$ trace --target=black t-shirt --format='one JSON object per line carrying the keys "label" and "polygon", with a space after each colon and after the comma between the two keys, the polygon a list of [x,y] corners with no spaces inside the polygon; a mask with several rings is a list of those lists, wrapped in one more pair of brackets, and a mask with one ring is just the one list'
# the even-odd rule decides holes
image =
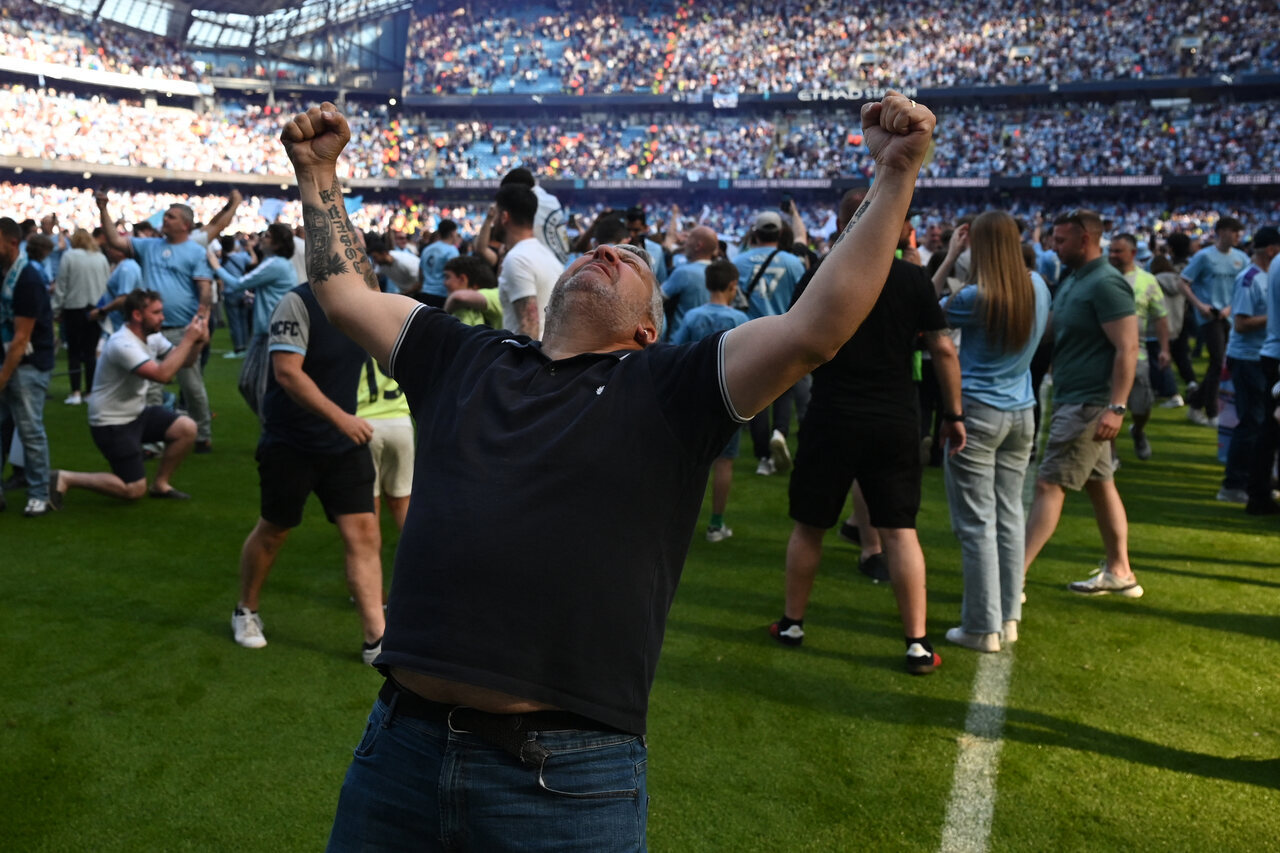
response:
{"label": "black t-shirt", "polygon": [[[874,306],[854,335],[831,361],[813,370],[810,412],[905,422],[918,420],[918,397],[913,378],[914,354],[919,333],[944,329],[947,325],[932,283],[922,267],[895,259],[884,287]],[[812,277],[816,267],[801,282],[797,289],[797,299]]]}
{"label": "black t-shirt", "polygon": [[388,372],[404,392],[419,428],[412,499],[397,555],[380,666],[396,666],[556,705],[625,731],[644,732],[648,698],[668,613],[701,505],[709,467],[738,425],[728,411],[721,378],[721,334],[687,346],[655,345],[641,351],[584,355],[553,362],[525,337],[463,324],[438,310],[422,307],[411,314],[392,353]]}
{"label": "black t-shirt", "polygon": [[52,370],[55,362],[55,352],[52,310],[48,287],[43,276],[33,263],[28,263],[18,276],[13,293],[13,312],[15,317],[36,318],[31,339],[32,352],[21,360],[21,366],[32,366],[40,370]]}

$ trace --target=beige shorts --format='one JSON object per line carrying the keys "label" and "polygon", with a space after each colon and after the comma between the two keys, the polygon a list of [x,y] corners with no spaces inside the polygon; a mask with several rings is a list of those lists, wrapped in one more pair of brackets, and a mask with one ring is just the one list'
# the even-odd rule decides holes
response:
{"label": "beige shorts", "polygon": [[1039,479],[1073,490],[1080,490],[1089,480],[1106,481],[1113,479],[1113,471],[1110,442],[1093,440],[1098,421],[1106,410],[1104,406],[1077,404],[1060,404],[1055,407],[1051,418],[1048,442],[1038,474]]}
{"label": "beige shorts", "polygon": [[374,496],[384,495],[394,498],[406,497],[411,493],[414,463],[414,431],[412,421],[409,417],[369,420],[374,432],[369,444],[375,468]]}

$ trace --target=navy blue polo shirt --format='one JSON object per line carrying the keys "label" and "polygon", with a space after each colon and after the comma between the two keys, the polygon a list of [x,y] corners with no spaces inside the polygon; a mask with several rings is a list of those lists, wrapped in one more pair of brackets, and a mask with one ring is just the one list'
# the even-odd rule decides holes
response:
{"label": "navy blue polo shirt", "polygon": [[702,502],[709,467],[738,426],[722,390],[722,334],[687,346],[654,345],[644,350],[582,355],[554,362],[525,337],[461,324],[448,314],[423,306],[410,315],[390,356],[389,373],[403,389],[419,428],[413,495],[397,555],[380,666],[391,665],[556,705],[622,730],[641,734],[667,616]]}

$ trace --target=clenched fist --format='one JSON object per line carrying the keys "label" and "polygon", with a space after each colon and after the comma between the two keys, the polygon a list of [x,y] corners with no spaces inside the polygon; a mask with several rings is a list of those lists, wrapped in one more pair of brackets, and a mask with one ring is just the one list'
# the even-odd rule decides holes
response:
{"label": "clenched fist", "polygon": [[350,129],[346,120],[332,102],[325,102],[320,105],[298,114],[283,127],[280,138],[298,175],[316,170],[331,172],[335,170],[338,157],[350,138]]}
{"label": "clenched fist", "polygon": [[928,151],[936,118],[930,110],[898,93],[892,91],[879,102],[864,104],[861,113],[863,134],[869,150],[879,167],[913,173],[918,170]]}

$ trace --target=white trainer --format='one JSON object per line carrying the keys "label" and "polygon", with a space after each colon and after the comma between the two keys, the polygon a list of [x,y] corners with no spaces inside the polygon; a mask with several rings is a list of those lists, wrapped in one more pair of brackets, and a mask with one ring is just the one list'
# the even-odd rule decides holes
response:
{"label": "white trainer", "polygon": [[756,475],[769,476],[775,474],[775,469],[774,464],[771,458],[766,457],[759,460],[756,471]]}
{"label": "white trainer", "polygon": [[733,536],[733,530],[724,525],[717,527],[708,527],[706,531],[706,540],[713,543],[720,542]]}
{"label": "white trainer", "polygon": [[780,431],[775,429],[772,433],[769,444],[773,469],[775,473],[782,473],[788,471],[792,465],[792,460],[787,443],[787,439]]}
{"label": "white trainer", "polygon": [[1087,580],[1069,583],[1068,587],[1071,591],[1085,595],[1101,595],[1113,593],[1130,598],[1140,598],[1145,590],[1136,582],[1136,576],[1128,579],[1121,579],[1109,572],[1103,560]]}
{"label": "white trainer", "polygon": [[1003,644],[1012,644],[1018,641],[1018,632],[1019,624],[1017,620],[1006,620],[1002,623],[1001,640]]}
{"label": "white trainer", "polygon": [[999,634],[995,632],[987,633],[974,633],[966,631],[961,627],[956,627],[947,630],[945,635],[947,640],[953,643],[976,651],[988,653],[999,652],[1001,648]]}
{"label": "white trainer", "polygon": [[238,607],[233,613],[231,621],[235,642],[245,648],[263,648],[267,643],[263,631],[263,625],[260,615],[256,612],[241,611]]}

